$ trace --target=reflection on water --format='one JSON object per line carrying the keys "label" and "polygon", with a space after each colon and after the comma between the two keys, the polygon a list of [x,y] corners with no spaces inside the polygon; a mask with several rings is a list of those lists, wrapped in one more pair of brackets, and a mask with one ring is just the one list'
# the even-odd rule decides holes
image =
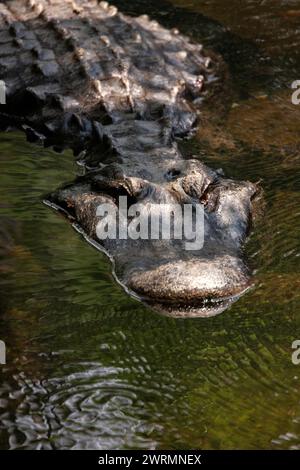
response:
{"label": "reflection on water", "polygon": [[[246,93],[233,95],[233,104],[225,123],[204,124],[196,139],[184,145],[186,153],[194,153],[214,168],[222,167],[227,175],[254,181],[262,178],[267,208],[246,248],[256,273],[256,287],[221,316],[209,319],[177,320],[160,316],[125,294],[112,278],[109,263],[105,257],[83,241],[64,220],[41,203],[43,195],[62,183],[72,179],[78,170],[70,153],[58,154],[27,144],[21,134],[1,134],[0,153],[0,338],[7,343],[7,365],[0,367],[0,448],[209,448],[300,448],[300,404],[299,391],[300,369],[291,363],[292,341],[300,338],[299,223],[299,108],[291,105],[289,85],[276,82],[278,76],[284,77],[291,73],[291,83],[299,69],[298,52],[299,15],[290,11],[298,9],[297,2],[257,2],[252,1],[224,3],[220,0],[208,1],[175,1],[179,8],[181,29],[200,38],[196,22],[191,26],[195,11],[202,12],[231,28],[242,40],[235,42],[236,54],[252,41],[264,57],[270,56],[275,85],[237,74],[234,79],[246,84]],[[149,2],[156,5],[155,14],[161,18],[170,4],[166,2]],[[138,1],[127,8],[144,8],[144,2]]]}

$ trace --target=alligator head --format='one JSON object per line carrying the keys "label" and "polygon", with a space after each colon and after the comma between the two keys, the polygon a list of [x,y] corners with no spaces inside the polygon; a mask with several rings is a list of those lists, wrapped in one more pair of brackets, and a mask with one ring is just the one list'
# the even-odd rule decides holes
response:
{"label": "alligator head", "polygon": [[[258,185],[225,178],[221,173],[211,169],[196,159],[185,160],[179,157],[177,146],[157,148],[155,153],[151,147],[151,155],[139,152],[139,140],[144,148],[146,140],[160,141],[155,131],[159,131],[158,123],[133,122],[118,126],[117,133],[113,125],[109,134],[115,149],[121,137],[123,154],[122,163],[113,161],[88,171],[86,175],[52,193],[48,200],[56,207],[62,208],[82,230],[88,240],[102,247],[113,261],[115,274],[118,280],[129,292],[151,305],[155,309],[173,316],[210,316],[221,312],[251,286],[250,272],[244,260],[242,246],[250,227],[253,213],[253,203],[259,193]],[[195,244],[186,249],[192,238],[183,231],[182,238],[176,239],[171,229],[169,238],[163,239],[161,223],[159,227],[159,235],[153,239],[150,225],[145,236],[133,239],[129,235],[124,239],[116,229],[112,238],[99,239],[97,230],[99,221],[103,220],[104,211],[99,216],[98,208],[106,203],[118,225],[121,215],[120,201],[125,198],[129,211],[126,220],[126,231],[131,223],[142,233],[138,221],[150,220],[149,212],[157,207],[163,217],[168,212],[176,216],[170,220],[173,229],[178,213],[175,209],[179,207],[183,209],[188,205],[196,210],[197,206],[203,209],[203,226],[196,226],[196,218],[192,219]],[[131,132],[135,137],[133,147],[128,148],[128,160],[124,154],[124,135],[129,142]],[[203,245],[197,245],[197,230],[203,230]],[[138,207],[138,211],[130,211],[130,207]],[[90,156],[85,156],[86,164]]]}

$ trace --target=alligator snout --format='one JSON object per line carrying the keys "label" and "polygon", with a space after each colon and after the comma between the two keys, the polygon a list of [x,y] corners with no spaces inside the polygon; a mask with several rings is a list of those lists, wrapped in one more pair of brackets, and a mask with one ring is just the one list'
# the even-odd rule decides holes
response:
{"label": "alligator snout", "polygon": [[222,254],[214,256],[184,260],[170,261],[154,269],[150,269],[143,272],[137,272],[130,277],[127,286],[160,311],[175,316],[211,316],[221,312],[251,286],[250,273],[242,260],[236,256]]}

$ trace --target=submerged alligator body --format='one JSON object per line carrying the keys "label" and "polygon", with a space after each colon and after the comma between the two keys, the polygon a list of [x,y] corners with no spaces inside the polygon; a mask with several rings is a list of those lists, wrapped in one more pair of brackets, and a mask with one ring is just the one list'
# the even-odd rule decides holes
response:
{"label": "submerged alligator body", "polygon": [[58,150],[71,147],[85,168],[85,175],[51,194],[48,201],[52,206],[64,210],[90,241],[97,241],[96,228],[99,218],[95,212],[101,203],[109,203],[118,211],[118,197],[126,195],[131,203],[139,203],[141,212],[147,212],[150,204],[202,204],[204,208],[204,248],[192,251],[185,250],[185,240],[154,240],[106,239],[101,242],[102,247],[113,258],[116,277],[126,289],[161,311],[178,316],[207,316],[221,312],[244,292],[251,283],[251,276],[243,258],[242,247],[251,223],[252,202],[257,192],[257,186],[249,182],[234,181],[209,168],[196,159],[184,160],[178,148],[175,138],[191,134],[196,127],[202,103],[221,88],[225,69],[221,59],[207,54],[200,45],[192,43],[176,30],[166,30],[146,16],[131,18],[120,13],[106,2],[46,0],[0,2],[0,79],[6,83],[7,103],[0,106],[0,125],[3,130],[13,126],[25,130],[30,141],[40,140]]}

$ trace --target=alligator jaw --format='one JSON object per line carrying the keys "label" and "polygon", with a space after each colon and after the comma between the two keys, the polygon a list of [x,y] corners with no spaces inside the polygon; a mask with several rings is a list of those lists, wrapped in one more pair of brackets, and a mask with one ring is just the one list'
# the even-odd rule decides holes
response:
{"label": "alligator jaw", "polygon": [[144,299],[145,303],[149,304],[154,310],[166,316],[176,318],[209,318],[220,314],[227,309],[251,288],[254,285],[250,283],[248,287],[247,287],[238,294],[233,296],[207,299],[203,298],[193,303],[185,303],[181,304],[171,303],[160,303],[148,299]]}
{"label": "alligator jaw", "polygon": [[[196,290],[188,292],[185,300],[184,295],[180,298],[172,297],[171,292],[166,289],[162,289],[157,299],[152,294],[151,298],[144,295],[138,295],[137,292],[143,280],[139,279],[138,286],[132,285],[133,290],[125,289],[134,296],[148,305],[154,310],[166,316],[177,318],[206,318],[218,315],[227,309],[243,295],[255,285],[250,277],[245,277],[244,278],[244,284],[235,285],[235,294],[228,294],[227,296],[220,291],[218,295],[215,288],[215,297]],[[162,287],[168,287],[166,279],[161,278]],[[213,274],[208,271],[206,271],[208,279]],[[151,272],[146,274],[151,279]]]}

